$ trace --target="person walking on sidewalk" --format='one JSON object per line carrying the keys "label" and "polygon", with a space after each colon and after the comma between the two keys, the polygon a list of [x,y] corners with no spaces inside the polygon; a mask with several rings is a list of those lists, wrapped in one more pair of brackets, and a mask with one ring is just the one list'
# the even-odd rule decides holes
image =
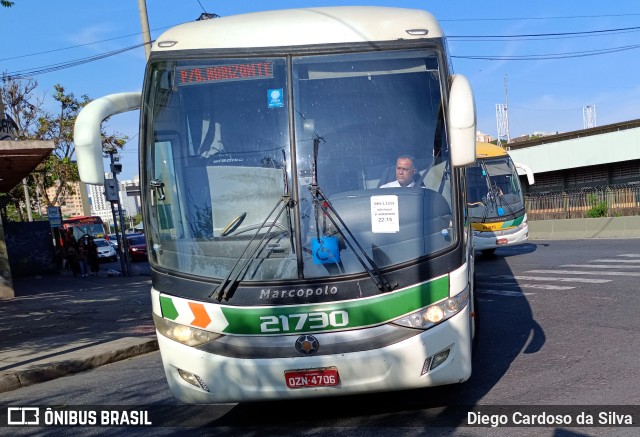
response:
{"label": "person walking on sidewalk", "polygon": [[73,244],[67,248],[67,261],[69,269],[72,271],[74,277],[79,275],[80,271],[79,263],[77,255],[77,245]]}
{"label": "person walking on sidewalk", "polygon": [[94,237],[89,237],[89,242],[87,246],[87,254],[91,273],[91,276],[98,276],[99,267],[99,263],[98,248],[93,238]]}
{"label": "person walking on sidewalk", "polygon": [[84,277],[88,276],[88,266],[87,259],[88,253],[86,241],[83,237],[79,242],[78,240],[77,251],[77,255],[79,266],[81,276]]}

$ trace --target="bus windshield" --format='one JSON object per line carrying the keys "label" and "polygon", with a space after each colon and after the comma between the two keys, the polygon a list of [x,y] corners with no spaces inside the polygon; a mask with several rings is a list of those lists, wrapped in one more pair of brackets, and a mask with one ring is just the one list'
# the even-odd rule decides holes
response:
{"label": "bus windshield", "polygon": [[[143,98],[143,128],[146,140],[144,172],[150,200],[145,205],[151,228],[147,233],[152,249],[149,260],[157,268],[211,278],[233,277],[243,281],[291,280],[363,273],[369,269],[383,268],[434,255],[453,247],[458,237],[453,221],[451,174],[443,114],[441,73],[436,50],[414,50],[265,58],[158,61],[150,65],[148,90]],[[396,179],[397,157],[409,157],[413,167],[410,187],[380,188]]]}
{"label": "bus windshield", "polygon": [[484,159],[479,159],[476,164],[467,169],[469,215],[472,219],[483,221],[498,218],[504,219],[512,218],[516,215],[522,215],[524,211],[524,201],[521,186],[516,169],[510,157]]}
{"label": "bus windshield", "polygon": [[88,235],[97,238],[106,238],[105,228],[101,218],[96,216],[89,217],[84,217],[68,219],[63,221],[63,228],[71,232],[74,238],[78,240]]}

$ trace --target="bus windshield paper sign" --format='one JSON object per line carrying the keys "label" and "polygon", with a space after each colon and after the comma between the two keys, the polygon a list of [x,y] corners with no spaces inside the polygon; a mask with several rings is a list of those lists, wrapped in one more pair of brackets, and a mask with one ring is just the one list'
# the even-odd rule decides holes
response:
{"label": "bus windshield paper sign", "polygon": [[371,196],[371,215],[372,233],[394,233],[399,232],[399,219],[398,196],[394,195],[383,195],[379,196]]}

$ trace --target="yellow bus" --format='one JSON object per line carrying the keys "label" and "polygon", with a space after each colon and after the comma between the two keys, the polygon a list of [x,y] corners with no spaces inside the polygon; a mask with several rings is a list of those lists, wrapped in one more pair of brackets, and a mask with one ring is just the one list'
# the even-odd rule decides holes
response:
{"label": "yellow bus", "polygon": [[[435,18],[425,11],[382,7],[326,7],[262,12],[187,23],[166,31],[154,43],[147,66],[142,93],[117,94],[97,99],[83,109],[74,128],[80,178],[87,183],[102,184],[104,174],[99,127],[104,117],[140,107],[140,174],[144,223],[152,281],[151,298],[160,351],[170,389],[181,402],[206,403],[297,398],[384,391],[460,383],[470,378],[474,330],[473,251],[466,214],[465,167],[475,162],[476,113],[472,90],[466,77],[452,74],[443,34]],[[397,159],[411,154],[418,182],[408,187],[383,188],[383,175],[397,172]]]}
{"label": "yellow bus", "polygon": [[473,231],[474,248],[485,254],[493,254],[498,247],[520,244],[528,240],[528,224],[523,193],[517,169],[526,174],[529,185],[534,183],[534,175],[526,165],[514,163],[506,150],[499,146],[488,143],[478,142],[476,146],[476,154],[477,160],[474,165],[467,168],[467,189],[468,215]]}

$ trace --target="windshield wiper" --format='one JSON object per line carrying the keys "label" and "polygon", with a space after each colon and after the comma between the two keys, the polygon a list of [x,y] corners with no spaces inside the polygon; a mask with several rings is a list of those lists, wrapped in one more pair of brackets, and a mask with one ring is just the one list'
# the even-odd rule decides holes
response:
{"label": "windshield wiper", "polygon": [[[495,184],[497,183],[491,181],[491,176],[487,168],[485,163],[481,161],[480,165],[482,170],[486,175],[487,187],[488,191],[486,196],[488,201],[491,200],[495,208],[497,214],[498,206],[505,206],[509,209],[509,213],[513,215],[515,212],[510,204],[506,200],[500,188]],[[482,222],[485,222],[488,215],[489,210],[488,205],[485,205],[485,209],[483,217]]]}
{"label": "windshield wiper", "polygon": [[492,194],[491,190],[490,175],[484,161],[480,161],[480,165],[482,173],[486,176],[485,181],[487,190],[485,207],[484,210],[481,222],[485,223],[490,211],[489,202],[491,201],[497,209],[497,205],[495,203],[495,198]]}
{"label": "windshield wiper", "polygon": [[515,212],[513,208],[509,202],[507,202],[502,191],[498,188],[497,192],[496,193],[497,197],[499,200],[500,205],[505,206],[509,209],[509,213],[512,215],[516,213]]}
{"label": "windshield wiper", "polygon": [[[213,290],[209,296],[210,299],[217,291],[216,299],[219,301],[223,300],[229,300],[233,295],[237,286],[244,276],[250,265],[257,255],[265,246],[263,244],[267,238],[271,236],[271,232],[285,209],[291,208],[291,200],[289,196],[282,196],[271,211],[265,218],[261,225],[259,225],[255,232],[234,264],[222,282]],[[237,271],[236,269],[256,238],[267,223],[276,210],[282,203],[282,206],[274,220],[270,222],[267,230],[264,235],[247,257],[245,261]],[[231,279],[235,271],[235,277]]]}
{"label": "windshield wiper", "polygon": [[[312,178],[312,183],[308,186],[316,208],[319,206],[342,237],[364,269],[371,278],[378,289],[382,292],[387,292],[391,291],[399,285],[397,284],[391,285],[379,269],[377,265],[367,254],[346,224],[324,194],[317,182],[317,158],[320,141],[324,141],[324,139],[316,134],[314,140]],[[342,229],[348,234],[358,250],[354,246],[346,236]],[[320,240],[318,225],[316,223],[316,229],[318,233],[318,240]],[[367,261],[369,265],[359,256],[358,251]],[[338,220],[342,228],[339,226],[333,216]],[[316,221],[318,216],[316,212]]]}
{"label": "windshield wiper", "polygon": [[[283,175],[284,193],[260,225],[258,225],[256,231],[233,266],[229,271],[225,278],[212,292],[208,297],[212,297],[218,291],[217,300],[229,300],[233,295],[237,286],[249,269],[250,264],[254,261],[256,257],[266,245],[262,245],[270,235],[273,228],[278,224],[278,220],[284,211],[288,211],[286,219],[288,227],[288,232],[290,236],[290,242],[292,253],[295,253],[293,237],[293,230],[291,220],[291,209],[294,204],[291,198],[289,190],[288,178],[286,170],[286,155],[283,149]],[[283,204],[274,220],[270,222],[267,230],[262,238],[250,253],[243,264],[237,272],[233,280],[231,278],[236,268],[249,248],[260,232],[265,226],[280,204]]]}
{"label": "windshield wiper", "polygon": [[[391,291],[399,285],[397,284],[391,285],[379,269],[376,263],[369,257],[353,234],[318,186],[314,187],[310,186],[309,188],[315,201],[326,215],[329,219],[335,228],[340,234],[355,256],[367,273],[371,278],[378,289],[382,292],[387,292]],[[358,250],[354,246],[349,240],[339,225],[338,225],[332,216],[333,214],[344,230],[356,246]],[[369,264],[369,267],[357,252],[359,251]]]}

